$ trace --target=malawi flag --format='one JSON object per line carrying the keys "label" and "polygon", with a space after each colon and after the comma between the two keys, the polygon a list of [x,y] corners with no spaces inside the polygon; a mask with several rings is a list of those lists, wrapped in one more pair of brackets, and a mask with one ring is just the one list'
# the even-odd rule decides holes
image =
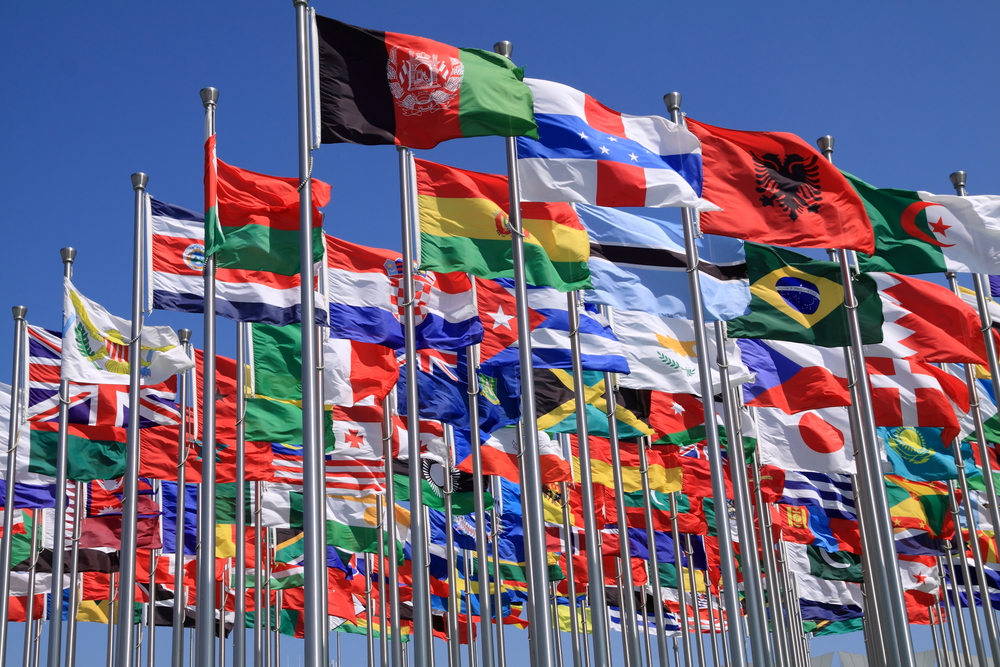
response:
{"label": "malawi flag", "polygon": [[788,133],[738,131],[712,126],[687,118],[687,126],[702,142],[703,178],[703,197],[721,207],[721,211],[702,212],[700,220],[701,230],[706,233],[730,236],[760,243],[807,248],[844,248],[872,254],[875,248],[874,234],[861,199],[842,174],[827,160],[799,136]]}
{"label": "malawi flag", "polygon": [[[443,272],[462,271],[484,278],[513,277],[513,268],[508,181],[504,176],[462,170],[422,160],[416,160],[421,249],[421,269]],[[569,203],[522,203],[521,208],[527,282],[538,287],[554,287],[562,292],[591,287],[589,265],[590,245],[588,234]]]}
{"label": "malawi flag", "polygon": [[522,81],[523,72],[503,56],[478,49],[461,49],[420,37],[361,28],[317,15],[316,20],[319,52],[320,110],[323,143],[353,143],[367,145],[394,144],[419,149],[429,149],[448,139],[482,136],[527,136],[538,139],[531,92]]}

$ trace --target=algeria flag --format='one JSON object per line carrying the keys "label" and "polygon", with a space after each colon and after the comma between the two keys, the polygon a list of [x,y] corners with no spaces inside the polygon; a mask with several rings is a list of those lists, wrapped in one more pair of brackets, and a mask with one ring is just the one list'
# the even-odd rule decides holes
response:
{"label": "algeria flag", "polygon": [[948,271],[991,274],[1000,273],[1000,196],[986,195],[960,197],[956,195],[936,195],[927,192],[876,188],[853,176],[844,173],[865,202],[865,208],[875,232],[876,250],[874,257],[861,257],[861,268],[865,271],[882,271],[913,275]]}

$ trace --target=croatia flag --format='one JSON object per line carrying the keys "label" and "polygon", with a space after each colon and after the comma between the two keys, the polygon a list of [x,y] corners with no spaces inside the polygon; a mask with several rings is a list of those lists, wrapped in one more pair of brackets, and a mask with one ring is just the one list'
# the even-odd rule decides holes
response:
{"label": "croatia flag", "polygon": [[519,171],[524,201],[551,202],[578,202],[611,207],[693,207],[703,210],[719,210],[716,206],[702,198],[702,158],[700,141],[683,126],[658,116],[632,116],[613,111],[586,94],[563,84],[533,79],[524,79],[534,95],[534,111],[540,139],[517,138]]}

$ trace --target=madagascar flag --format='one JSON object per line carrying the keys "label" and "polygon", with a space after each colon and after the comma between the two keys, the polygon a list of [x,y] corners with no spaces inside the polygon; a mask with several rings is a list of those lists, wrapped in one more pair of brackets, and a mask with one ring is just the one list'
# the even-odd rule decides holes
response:
{"label": "madagascar flag", "polygon": [[367,145],[393,144],[419,149],[429,149],[448,139],[481,136],[527,136],[538,139],[531,92],[522,81],[523,71],[504,56],[476,49],[461,49],[419,37],[360,28],[317,15],[316,20],[319,55],[321,142],[326,143],[353,143]]}
{"label": "madagascar flag", "polygon": [[[421,249],[421,269],[443,272],[463,271],[484,278],[513,277],[513,267],[508,180],[503,176],[466,171],[422,160],[416,160]],[[554,287],[562,292],[591,287],[588,263],[590,244],[588,234],[569,203],[522,203],[521,208],[527,282],[536,286]]]}

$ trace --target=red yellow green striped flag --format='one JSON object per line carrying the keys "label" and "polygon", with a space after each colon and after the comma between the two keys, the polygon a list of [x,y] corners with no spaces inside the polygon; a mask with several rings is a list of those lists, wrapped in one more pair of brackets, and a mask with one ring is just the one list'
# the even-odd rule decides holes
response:
{"label": "red yellow green striped flag", "polygon": [[[483,278],[513,277],[513,266],[507,177],[467,171],[416,159],[421,251],[421,269],[443,272],[463,271]],[[588,235],[570,204],[521,202],[527,283],[569,291],[591,287],[588,260],[590,252]]]}

